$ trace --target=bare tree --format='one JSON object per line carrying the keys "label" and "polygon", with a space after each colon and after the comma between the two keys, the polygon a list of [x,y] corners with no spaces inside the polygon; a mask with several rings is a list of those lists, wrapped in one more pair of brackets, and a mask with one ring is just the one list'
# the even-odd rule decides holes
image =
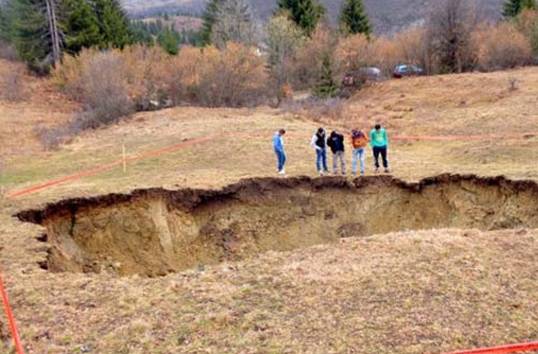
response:
{"label": "bare tree", "polygon": [[59,28],[56,15],[56,4],[55,0],[45,0],[46,4],[47,19],[48,21],[51,40],[52,48],[52,58],[54,66],[57,62],[58,64],[61,58],[61,54],[60,41],[61,43]]}
{"label": "bare tree", "polygon": [[248,45],[253,45],[256,41],[256,26],[252,12],[248,1],[244,0],[224,0],[218,4],[215,18],[215,22],[212,29],[212,43],[221,48],[228,42],[242,43]]}
{"label": "bare tree", "polygon": [[439,0],[433,8],[428,20],[427,31],[427,40],[431,50],[438,60],[438,69],[442,72],[460,72],[471,69],[474,64],[474,56],[471,42],[471,34],[477,26],[479,22],[476,10],[470,0]]}
{"label": "bare tree", "polygon": [[302,30],[296,26],[296,24],[285,16],[275,16],[269,22],[266,29],[266,37],[265,42],[268,53],[268,60],[271,71],[271,76],[278,101],[280,103],[285,93],[285,87],[290,84],[292,63],[295,58],[297,49],[304,43],[304,38]]}

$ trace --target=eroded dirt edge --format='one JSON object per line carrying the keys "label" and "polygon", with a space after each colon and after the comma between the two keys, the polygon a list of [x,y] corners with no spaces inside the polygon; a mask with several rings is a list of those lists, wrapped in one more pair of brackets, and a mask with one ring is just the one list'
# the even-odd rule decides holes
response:
{"label": "eroded dirt edge", "polygon": [[538,228],[538,184],[533,181],[515,181],[500,177],[483,178],[472,175],[450,175],[446,174],[410,183],[388,176],[376,176],[350,180],[338,177],[316,178],[303,177],[289,178],[260,178],[244,180],[219,190],[183,189],[179,190],[151,189],[136,190],[128,194],[112,194],[88,198],[69,199],[47,205],[43,208],[23,211],[16,215],[20,220],[45,226],[50,249],[46,267],[53,271],[94,272],[111,271],[122,275],[137,274],[152,276],[165,274],[204,264],[238,260],[271,250],[284,251],[307,247],[317,244],[334,242],[343,237],[357,237],[403,230],[446,228],[450,227],[483,229]]}

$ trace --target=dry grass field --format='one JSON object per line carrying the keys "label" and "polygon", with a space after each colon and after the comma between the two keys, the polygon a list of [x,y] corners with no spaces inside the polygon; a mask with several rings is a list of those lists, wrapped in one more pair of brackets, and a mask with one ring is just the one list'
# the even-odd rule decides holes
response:
{"label": "dry grass field", "polygon": [[[321,124],[329,128],[369,127],[377,120],[385,123],[392,138],[390,157],[394,176],[410,182],[442,173],[476,174],[482,176],[506,175],[510,178],[538,181],[538,68],[529,68],[497,73],[455,75],[384,82],[363,91],[346,103],[343,118],[337,121],[325,119],[321,122],[268,108],[248,109],[211,109],[188,107],[137,114],[114,126],[85,133],[53,152],[42,151],[33,131],[34,124],[62,125],[78,107],[55,92],[49,81],[28,78],[28,99],[18,103],[0,102],[0,125],[1,153],[0,186],[7,193],[121,159],[123,144],[129,157],[198,138],[211,137],[202,142],[165,154],[130,162],[125,174],[120,165],[100,174],[65,183],[26,196],[0,199],[0,261],[27,353],[438,353],[462,348],[504,344],[538,339],[538,231],[529,229],[507,230],[421,230],[343,239],[339,243],[286,252],[270,252],[238,262],[199,266],[195,269],[156,278],[139,276],[119,277],[113,274],[52,273],[38,267],[46,259],[47,245],[37,240],[44,228],[23,223],[11,217],[15,212],[68,198],[127,192],[139,188],[219,188],[246,178],[275,176],[275,164],[270,142],[274,130],[285,126],[290,176],[315,175],[314,158],[309,143],[312,132]],[[6,326],[2,316],[0,352],[10,353]],[[1,62],[0,70],[9,70],[10,64]],[[509,89],[512,78],[517,80],[516,89]],[[368,175],[372,174],[371,159],[368,155]]]}

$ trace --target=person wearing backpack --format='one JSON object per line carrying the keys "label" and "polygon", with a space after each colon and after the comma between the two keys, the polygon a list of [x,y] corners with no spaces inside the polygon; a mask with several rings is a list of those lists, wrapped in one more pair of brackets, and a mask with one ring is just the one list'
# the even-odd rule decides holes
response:
{"label": "person wearing backpack", "polygon": [[330,148],[333,154],[333,173],[336,175],[338,172],[338,162],[340,161],[342,175],[346,175],[345,151],[344,140],[344,136],[336,131],[332,131],[327,141],[327,144]]}
{"label": "person wearing backpack", "polygon": [[389,167],[387,155],[388,155],[388,136],[385,128],[383,128],[380,124],[376,124],[374,128],[370,133],[371,147],[372,145],[375,164],[375,172],[378,173],[380,166],[379,162],[379,158],[381,155],[385,173],[390,173]]}
{"label": "person wearing backpack", "polygon": [[316,153],[316,165],[318,173],[322,176],[326,173],[328,173],[327,161],[326,152],[326,134],[324,128],[319,128],[317,132],[313,136],[311,142],[311,146],[315,149]]}
{"label": "person wearing backpack", "polygon": [[285,154],[283,137],[286,133],[285,129],[281,129],[275,133],[273,137],[273,148],[277,157],[277,167],[279,175],[285,175],[286,152]]}
{"label": "person wearing backpack", "polygon": [[363,177],[365,173],[365,149],[369,141],[367,136],[361,130],[353,129],[351,136],[351,141],[353,149],[352,154],[352,172],[354,176],[356,176],[358,167],[358,161],[360,161],[360,172]]}

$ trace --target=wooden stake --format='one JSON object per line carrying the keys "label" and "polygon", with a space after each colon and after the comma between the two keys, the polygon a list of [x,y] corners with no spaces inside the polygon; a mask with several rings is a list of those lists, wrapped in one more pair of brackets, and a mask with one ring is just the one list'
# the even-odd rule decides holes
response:
{"label": "wooden stake", "polygon": [[122,147],[122,152],[123,168],[123,172],[124,174],[127,173],[127,168],[126,151],[125,144],[123,144]]}

